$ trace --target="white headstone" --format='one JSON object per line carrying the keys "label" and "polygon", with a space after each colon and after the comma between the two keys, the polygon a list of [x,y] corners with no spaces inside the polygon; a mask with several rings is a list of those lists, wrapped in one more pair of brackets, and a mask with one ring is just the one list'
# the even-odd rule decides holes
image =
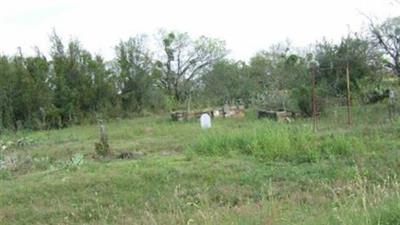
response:
{"label": "white headstone", "polygon": [[390,104],[394,104],[395,102],[395,94],[393,90],[390,90],[389,93],[389,102]]}
{"label": "white headstone", "polygon": [[393,90],[389,90],[389,96],[390,98],[394,98],[395,96],[395,94]]}
{"label": "white headstone", "polygon": [[203,113],[205,114],[202,114],[200,118],[201,128],[206,129],[211,128],[211,118],[207,113]]}

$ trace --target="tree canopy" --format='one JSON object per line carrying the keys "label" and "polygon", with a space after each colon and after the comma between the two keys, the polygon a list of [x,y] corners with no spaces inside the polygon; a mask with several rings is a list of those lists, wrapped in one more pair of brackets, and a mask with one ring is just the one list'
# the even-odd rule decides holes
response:
{"label": "tree canopy", "polygon": [[400,17],[391,18],[380,24],[371,23],[369,35],[352,33],[343,38],[339,43],[320,41],[306,51],[299,51],[286,44],[275,45],[266,50],[261,50],[245,62],[229,58],[225,42],[221,40],[205,36],[191,37],[188,33],[172,31],[161,31],[151,40],[148,35],[140,34],[119,42],[115,47],[115,58],[106,61],[101,55],[93,54],[86,50],[78,40],[73,39],[65,41],[54,31],[50,36],[50,53],[44,53],[37,49],[35,55],[25,56],[20,49],[15,55],[0,55],[0,129],[17,129],[22,128],[37,129],[60,128],[73,124],[93,120],[98,117],[111,118],[141,115],[148,113],[165,112],[185,107],[189,101],[198,108],[239,102],[253,106],[273,108],[287,108],[306,112],[310,110],[310,72],[309,65],[312,59],[318,61],[317,78],[318,95],[335,98],[345,95],[346,87],[345,73],[347,66],[351,74],[351,89],[357,93],[362,93],[363,83],[377,83],[380,78],[391,71],[400,76]]}

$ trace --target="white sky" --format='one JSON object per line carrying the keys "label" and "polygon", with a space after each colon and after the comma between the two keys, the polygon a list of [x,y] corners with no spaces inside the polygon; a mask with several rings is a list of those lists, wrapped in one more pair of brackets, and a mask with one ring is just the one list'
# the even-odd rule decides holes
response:
{"label": "white sky", "polygon": [[154,34],[161,28],[186,32],[193,36],[205,35],[225,40],[233,58],[246,60],[259,50],[266,49],[271,45],[289,39],[295,47],[305,47],[324,37],[328,40],[337,41],[350,30],[359,32],[367,22],[362,13],[382,20],[387,17],[400,15],[400,3],[392,3],[396,0],[141,0],[114,0],[110,1],[68,0],[0,0],[0,53],[7,54],[14,54],[18,46],[22,47],[23,53],[31,53],[34,46],[38,46],[44,53],[49,51],[49,36],[53,27],[65,41],[71,38],[78,38],[86,49],[94,53],[100,53],[108,59],[112,58],[114,54],[113,47],[121,40],[140,33]]}

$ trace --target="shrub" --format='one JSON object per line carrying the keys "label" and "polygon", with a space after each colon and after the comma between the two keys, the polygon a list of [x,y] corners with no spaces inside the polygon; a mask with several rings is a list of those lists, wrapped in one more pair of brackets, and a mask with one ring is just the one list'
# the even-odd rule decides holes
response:
{"label": "shrub", "polygon": [[[297,103],[298,110],[300,111],[303,116],[312,116],[312,89],[308,85],[306,86],[300,86],[295,89],[292,93],[292,97],[293,101]],[[321,113],[325,112],[326,104],[323,100],[322,96],[324,96],[323,89],[323,88],[319,87],[321,88],[317,88],[316,93],[317,98],[316,101],[317,112]]]}

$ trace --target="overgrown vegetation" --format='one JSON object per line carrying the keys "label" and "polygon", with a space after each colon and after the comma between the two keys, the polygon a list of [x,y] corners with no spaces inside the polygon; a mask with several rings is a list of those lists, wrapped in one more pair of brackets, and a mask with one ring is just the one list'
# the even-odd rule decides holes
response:
{"label": "overgrown vegetation", "polygon": [[319,126],[319,134],[313,133],[309,120],[297,120],[289,125],[255,119],[254,111],[248,111],[246,118],[213,120],[213,128],[203,131],[197,121],[174,123],[163,117],[150,117],[131,120],[114,121],[106,124],[110,144],[116,153],[127,151],[133,152],[142,151],[146,155],[136,160],[109,159],[99,160],[93,150],[93,144],[99,138],[97,125],[86,125],[74,126],[60,130],[10,133],[1,135],[2,143],[16,143],[23,137],[25,144],[20,146],[12,144],[3,151],[6,168],[0,169],[0,218],[3,224],[51,223],[60,224],[249,224],[371,224],[397,224],[398,216],[400,187],[398,183],[399,148],[398,135],[400,123],[388,121],[385,105],[354,107],[354,124],[352,129],[345,129],[346,124],[337,121],[347,113],[345,109],[330,107],[327,112],[337,111],[337,117],[332,113],[323,114]]}
{"label": "overgrown vegetation", "polygon": [[310,94],[311,90],[309,68],[311,62],[315,60],[320,64],[316,76],[319,101],[318,107],[321,112],[326,104],[323,99],[342,98],[346,93],[346,84],[345,73],[347,66],[351,73],[350,84],[354,97],[380,86],[383,78],[398,75],[398,41],[395,37],[399,29],[399,18],[391,18],[381,24],[371,23],[370,31],[361,35],[357,33],[350,33],[337,44],[322,41],[315,45],[312,50],[300,53],[289,44],[279,44],[268,50],[261,51],[246,62],[229,59],[224,41],[206,37],[192,38],[187,33],[160,31],[154,41],[160,44],[158,49],[150,50],[148,35],[139,35],[120,42],[115,48],[115,58],[106,62],[102,56],[91,54],[76,40],[63,41],[55,31],[50,35],[50,50],[49,55],[36,49],[36,55],[26,57],[20,49],[17,54],[10,56],[0,55],[0,130],[63,128],[73,124],[81,124],[87,122],[95,122],[98,114],[107,119],[161,112],[182,108],[208,107],[229,103],[234,104],[238,103],[272,109],[282,109],[302,112],[306,117],[311,114]]}
{"label": "overgrown vegetation", "polygon": [[[139,35],[120,42],[115,48],[116,57],[107,63],[100,55],[93,55],[82,47],[78,40],[63,41],[54,31],[50,37],[50,51],[48,55],[37,50],[35,56],[24,56],[21,49],[14,56],[0,56],[0,224],[239,224],[330,224],[389,225],[400,224],[400,190],[398,172],[400,168],[399,138],[400,124],[395,97],[385,100],[394,93],[400,93],[398,86],[400,47],[400,18],[390,18],[381,24],[370,23],[370,30],[366,34],[350,33],[337,44],[321,40],[309,51],[300,53],[288,44],[277,45],[257,53],[246,62],[229,59],[224,41],[207,37],[192,38],[186,33],[161,31],[156,38],[159,48],[150,50],[147,35]],[[175,122],[157,114],[181,108],[214,107],[224,104],[245,104],[247,109],[245,118],[214,119],[211,129],[201,129],[197,120]],[[289,124],[255,119],[257,108],[294,111],[297,117]],[[315,90],[318,121],[315,133],[311,126],[311,90]],[[346,109],[344,100],[350,88],[353,107]],[[351,127],[346,120],[346,115],[353,115]],[[105,118],[98,126],[93,125],[99,118]],[[351,76],[346,80],[347,70]]]}
{"label": "overgrown vegetation", "polygon": [[189,153],[196,153],[201,155],[216,156],[225,156],[237,153],[252,156],[262,161],[277,161],[301,163],[304,162],[316,162],[333,157],[341,157],[346,158],[354,154],[359,155],[366,151],[365,140],[361,139],[356,135],[342,134],[333,134],[326,136],[319,136],[312,132],[309,127],[302,127],[266,122],[255,122],[251,126],[231,132],[227,132],[219,130],[208,132],[199,137],[197,142],[193,143],[190,148]]}
{"label": "overgrown vegetation", "polygon": [[96,152],[98,156],[103,157],[109,156],[111,155],[111,151],[108,140],[108,136],[105,125],[104,126],[103,122],[99,122],[99,134],[100,138],[99,142],[96,142],[95,145],[95,152]]}

